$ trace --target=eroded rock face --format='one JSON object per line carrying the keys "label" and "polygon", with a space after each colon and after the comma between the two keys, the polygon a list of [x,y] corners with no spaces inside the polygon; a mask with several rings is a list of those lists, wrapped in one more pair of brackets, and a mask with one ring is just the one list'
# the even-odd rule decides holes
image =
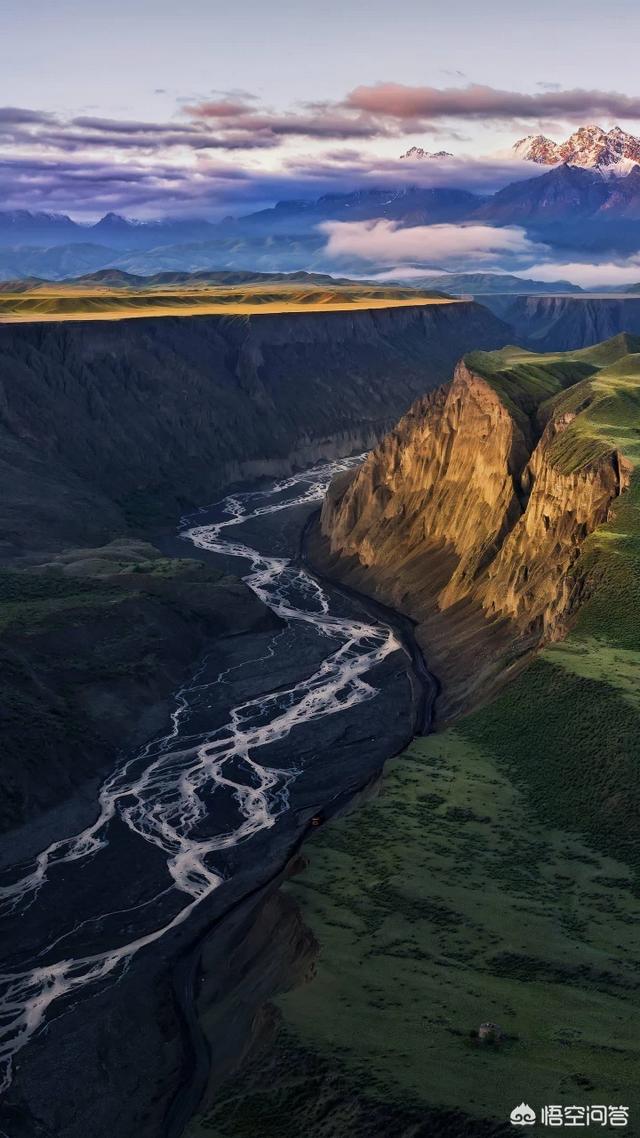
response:
{"label": "eroded rock face", "polygon": [[531,490],[521,515],[487,570],[486,579],[480,583],[478,591],[485,613],[509,616],[524,632],[539,632],[546,642],[564,635],[566,618],[572,607],[573,584],[568,574],[578,556],[584,539],[607,519],[612,502],[629,484],[630,466],[616,450],[574,472],[562,472],[553,461],[550,450],[555,437],[567,427],[574,417],[566,415],[549,422],[525,469],[523,481]]}
{"label": "eroded rock face", "polygon": [[324,545],[319,553],[337,573],[415,617],[430,663],[444,685],[438,713],[446,719],[478,702],[509,672],[505,655],[518,667],[531,649],[564,634],[576,587],[570,575],[585,538],[608,517],[612,502],[629,484],[630,466],[616,450],[567,474],[554,459],[553,443],[575,416],[566,414],[550,418],[543,430],[535,415],[516,417],[491,384],[460,362],[451,384],[419,400],[357,472],[333,482],[320,516]]}
{"label": "eroded rock face", "polygon": [[374,565],[389,559],[397,562],[398,545],[404,550],[415,549],[424,539],[446,542],[458,556],[461,568],[481,556],[484,548],[493,544],[502,528],[515,520],[520,511],[514,494],[513,476],[528,458],[522,434],[488,384],[478,378],[474,383],[463,364],[458,367],[452,384],[420,399],[364,464],[344,495],[339,484],[332,486],[323,511],[323,530],[330,538],[332,551],[355,553],[364,565]]}

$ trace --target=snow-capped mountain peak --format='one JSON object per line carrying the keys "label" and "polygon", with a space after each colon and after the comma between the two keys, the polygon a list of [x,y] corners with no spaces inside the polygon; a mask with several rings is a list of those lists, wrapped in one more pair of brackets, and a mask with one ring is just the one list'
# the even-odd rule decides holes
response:
{"label": "snow-capped mountain peak", "polygon": [[443,150],[436,152],[430,152],[418,146],[411,146],[404,154],[400,155],[401,159],[421,160],[425,159],[430,160],[435,160],[452,158],[455,156],[451,153]]}
{"label": "snow-capped mountain peak", "polygon": [[531,135],[516,142],[512,150],[518,158],[532,161],[542,165],[556,165],[562,163],[600,171],[609,175],[626,176],[635,165],[640,164],[640,139],[624,131],[618,125],[607,132],[594,124],[578,128],[565,142],[559,143],[543,135]]}

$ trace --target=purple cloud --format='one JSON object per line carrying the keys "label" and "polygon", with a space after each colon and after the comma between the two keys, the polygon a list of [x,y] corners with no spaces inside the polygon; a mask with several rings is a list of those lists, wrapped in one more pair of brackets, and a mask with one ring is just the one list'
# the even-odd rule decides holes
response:
{"label": "purple cloud", "polygon": [[[440,88],[381,83],[355,88],[342,100],[300,103],[296,108],[279,111],[263,106],[253,94],[241,91],[217,92],[204,99],[179,102],[176,116],[168,121],[117,119],[87,113],[67,118],[37,109],[0,107],[0,187],[4,207],[57,208],[85,213],[109,209],[186,213],[203,210],[210,214],[270,203],[280,197],[309,197],[361,187],[454,186],[487,193],[521,176],[531,176],[530,164],[508,160],[452,159],[424,162],[378,157],[365,144],[421,131],[461,138],[454,126],[465,121],[563,120],[590,117],[640,118],[640,100],[611,91],[541,89],[529,95],[477,85]],[[292,140],[308,140],[316,144],[316,153],[306,154],[283,149],[278,172],[250,166],[251,153],[272,150]],[[318,155],[318,142],[326,148]]]}
{"label": "purple cloud", "polygon": [[7,106],[5,107],[0,107],[0,125],[18,125],[16,126],[48,124],[55,121],[55,115],[44,111]]}

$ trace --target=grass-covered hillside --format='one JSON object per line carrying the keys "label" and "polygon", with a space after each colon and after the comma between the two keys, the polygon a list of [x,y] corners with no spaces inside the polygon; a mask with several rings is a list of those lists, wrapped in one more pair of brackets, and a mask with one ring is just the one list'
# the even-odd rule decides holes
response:
{"label": "grass-covered hillside", "polygon": [[[416,741],[388,770],[379,797],[349,818],[332,825],[310,845],[310,868],[288,887],[321,946],[317,977],[278,1001],[284,1024],[272,1055],[257,1062],[223,1097],[214,1113],[194,1124],[191,1135],[248,1138],[259,1111],[265,1135],[449,1136],[512,1133],[508,1113],[523,1100],[539,1112],[542,1105],[627,1105],[631,1121],[623,1133],[640,1134],[640,1094],[638,1090],[640,979],[640,470],[609,521],[587,539],[575,574],[590,592],[566,641],[549,646],[498,699],[440,734]],[[558,440],[557,462],[568,467],[614,445],[635,465],[640,457],[640,343],[622,338],[592,350],[545,358],[512,349],[473,361],[528,417],[548,400],[578,414]],[[486,1020],[500,1025],[502,1041],[481,1043],[475,1033]],[[539,1136],[550,1131],[537,1124],[526,1131]],[[584,1127],[580,1133],[601,1133],[601,1127]]]}
{"label": "grass-covered hillside", "polygon": [[536,427],[540,429],[553,413],[568,414],[576,416],[568,430],[557,437],[554,457],[564,472],[578,468],[618,446],[633,463],[640,458],[639,434],[640,396],[640,337],[622,334],[597,346],[566,353],[538,354],[511,346],[495,352],[473,352],[466,356],[467,365],[490,383],[510,410],[525,433]]}

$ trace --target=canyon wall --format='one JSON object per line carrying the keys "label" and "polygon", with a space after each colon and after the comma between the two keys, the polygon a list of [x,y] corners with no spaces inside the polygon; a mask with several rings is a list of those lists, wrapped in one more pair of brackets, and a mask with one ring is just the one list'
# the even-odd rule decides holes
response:
{"label": "canyon wall", "polygon": [[499,317],[511,325],[513,342],[529,346],[537,351],[565,351],[591,346],[624,332],[640,335],[640,296],[533,296],[517,296],[500,295],[483,297],[483,302]]}
{"label": "canyon wall", "polygon": [[130,536],[174,529],[182,511],[212,501],[229,482],[288,474],[293,468],[373,446],[418,392],[443,380],[460,345],[500,343],[505,329],[491,313],[475,304],[277,316],[166,318],[50,324],[0,325],[0,626],[4,801],[0,814],[0,830],[12,828],[62,803],[74,800],[112,764],[117,751],[149,737],[164,723],[170,694],[189,676],[199,656],[227,634],[260,635],[272,616],[245,586],[190,561],[169,563]]}
{"label": "canyon wall", "polygon": [[230,482],[289,473],[292,468],[372,446],[420,393],[444,381],[461,350],[499,345],[508,339],[506,327],[483,306],[465,303],[342,312],[240,317],[191,317],[0,325],[0,470],[4,490],[0,507],[0,560],[13,561],[73,543],[99,544],[126,531],[147,531],[174,523],[180,512],[209,502]]}
{"label": "canyon wall", "polygon": [[485,698],[526,660],[534,647],[563,635],[578,587],[571,574],[585,537],[607,518],[613,501],[629,485],[630,465],[617,449],[600,448],[600,453],[570,469],[556,457],[558,439],[576,419],[576,412],[536,405],[526,384],[521,390],[515,377],[509,396],[461,361],[450,384],[418,400],[358,471],[339,476],[331,485],[321,516],[322,539],[315,539],[314,554],[329,571],[405,612],[419,622],[417,631],[431,668],[443,683],[437,713],[445,721]]}

